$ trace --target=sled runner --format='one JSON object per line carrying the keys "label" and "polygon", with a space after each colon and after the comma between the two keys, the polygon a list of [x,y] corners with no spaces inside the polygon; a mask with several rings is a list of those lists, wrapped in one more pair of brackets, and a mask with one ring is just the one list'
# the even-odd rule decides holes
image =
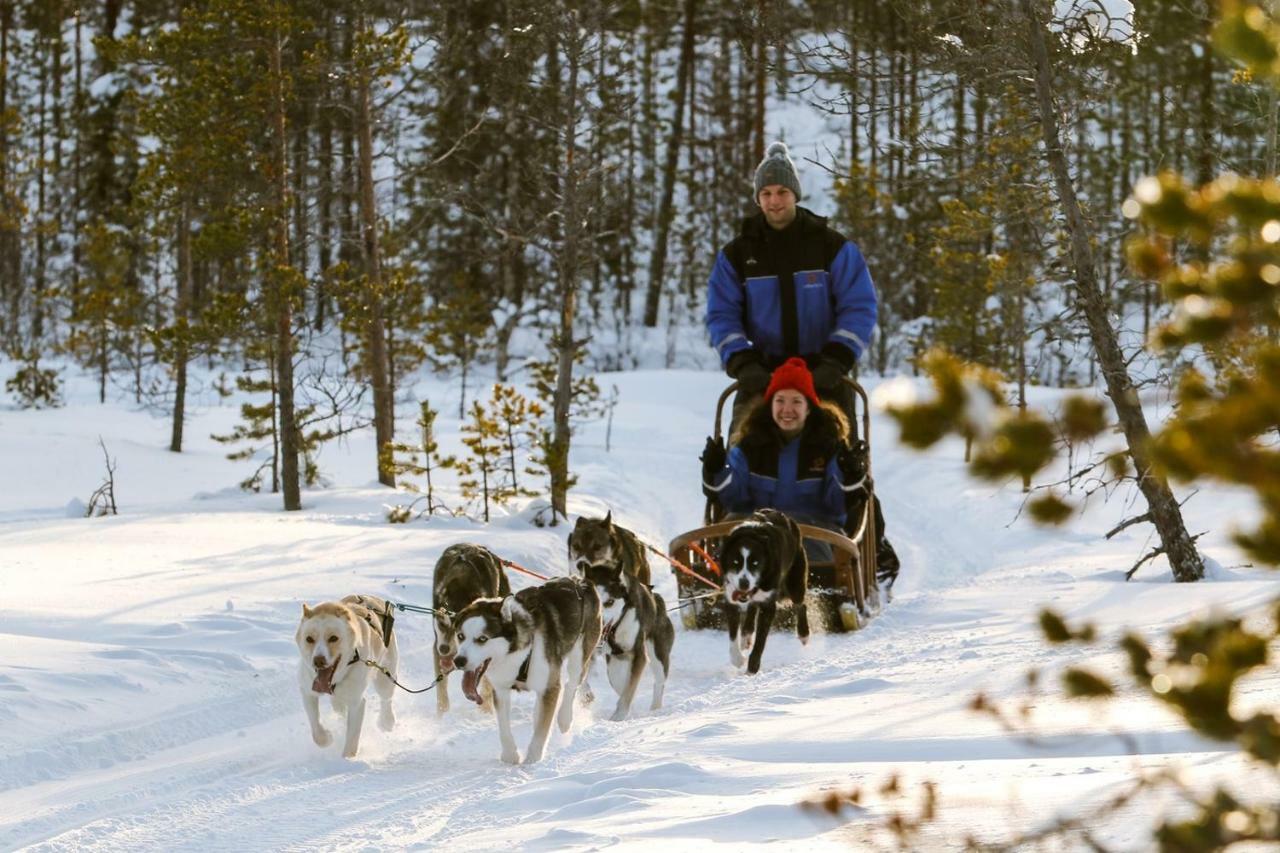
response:
{"label": "sled runner", "polygon": [[[810,559],[808,606],[810,617],[830,631],[857,630],[880,610],[880,597],[876,579],[876,554],[874,530],[874,486],[868,457],[866,495],[861,510],[850,514],[843,532],[801,523],[798,527],[804,539],[822,542],[830,546],[834,558],[824,563]],[[719,581],[717,566],[705,556],[716,557],[722,541],[742,520],[722,520],[724,512],[717,502],[707,498],[702,527],[680,534],[670,542],[669,553],[702,576]],[[680,600],[683,624],[687,628],[718,628],[724,625],[722,598],[707,598],[708,585],[688,573],[673,568]],[[865,390],[856,382],[846,379],[853,392],[853,411],[847,413],[856,431],[861,408],[861,436],[866,442],[869,457],[871,444],[869,405]],[[716,407],[713,437],[722,437],[722,413],[726,402],[738,386],[735,381],[720,394]],[[790,608],[779,611],[775,626],[791,627]]]}

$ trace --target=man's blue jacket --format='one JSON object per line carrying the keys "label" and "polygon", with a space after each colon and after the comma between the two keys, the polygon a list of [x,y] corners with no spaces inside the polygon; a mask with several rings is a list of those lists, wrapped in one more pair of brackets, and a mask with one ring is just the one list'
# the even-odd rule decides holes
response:
{"label": "man's blue jacket", "polygon": [[867,266],[858,246],[827,226],[825,219],[804,208],[797,208],[797,218],[782,231],[769,227],[762,212],[745,220],[739,235],[719,252],[710,278],[706,323],[713,344],[726,368],[732,356],[751,347],[758,351],[771,369],[789,357],[836,353],[848,369],[867,347],[877,320],[877,297]]}

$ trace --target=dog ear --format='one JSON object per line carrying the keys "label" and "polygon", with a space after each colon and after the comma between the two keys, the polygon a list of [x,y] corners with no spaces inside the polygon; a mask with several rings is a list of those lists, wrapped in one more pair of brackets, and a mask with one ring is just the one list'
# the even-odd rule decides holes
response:
{"label": "dog ear", "polygon": [[306,603],[302,603],[302,614],[304,619],[309,618],[313,615],[314,612]]}
{"label": "dog ear", "polygon": [[500,611],[501,620],[505,623],[514,623],[519,617],[528,617],[528,612],[516,599],[515,595],[508,595],[503,599]]}
{"label": "dog ear", "polygon": [[605,519],[604,518],[605,526],[612,531],[613,525],[611,518],[611,508],[607,513]]}

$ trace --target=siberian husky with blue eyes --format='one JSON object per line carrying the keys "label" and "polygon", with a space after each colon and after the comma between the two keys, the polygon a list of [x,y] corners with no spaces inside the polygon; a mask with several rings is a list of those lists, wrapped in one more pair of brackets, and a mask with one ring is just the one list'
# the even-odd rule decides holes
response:
{"label": "siberian husky with blue eyes", "polygon": [[[748,674],[758,674],[763,649],[781,597],[789,599],[795,608],[797,633],[802,643],[807,642],[809,631],[805,601],[808,581],[808,560],[797,524],[783,513],[769,508],[755,512],[727,536],[722,545],[719,558],[723,573],[724,606],[730,639],[730,658],[734,666],[742,667],[747,649],[751,651],[745,659]],[[739,634],[740,620],[744,623]]]}
{"label": "siberian husky with blue eyes", "polygon": [[529,690],[535,694],[534,730],[523,761],[530,764],[542,759],[554,715],[562,732],[568,732],[572,724],[575,693],[587,674],[585,665],[600,639],[602,629],[600,601],[593,585],[581,579],[559,577],[503,598],[482,598],[466,606],[455,618],[457,649],[453,659],[454,666],[463,673],[462,690],[469,700],[482,702],[479,687],[485,678],[492,687],[503,762],[521,764],[521,757],[511,731],[511,690]]}
{"label": "siberian husky with blue eyes", "polygon": [[667,613],[664,598],[634,576],[625,572],[619,566],[599,565],[586,568],[586,579],[594,585],[602,603],[603,630],[606,664],[609,680],[619,698],[612,720],[621,721],[628,716],[641,677],[647,665],[651,663],[654,677],[651,711],[661,709],[665,682],[669,674],[671,652],[675,637],[674,627]]}

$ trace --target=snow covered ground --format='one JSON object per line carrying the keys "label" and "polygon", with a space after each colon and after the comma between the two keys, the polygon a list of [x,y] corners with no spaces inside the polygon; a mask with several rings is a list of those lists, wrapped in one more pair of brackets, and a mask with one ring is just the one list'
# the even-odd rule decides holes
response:
{"label": "snow covered ground", "polygon": [[[124,404],[96,405],[90,384],[75,380],[65,409],[0,413],[0,849],[496,849],[703,848],[858,849],[891,843],[881,824],[893,809],[912,810],[926,779],[940,784],[940,816],[917,843],[921,849],[951,849],[971,833],[994,841],[1120,790],[1135,767],[1177,766],[1190,781],[1249,783],[1232,751],[1184,733],[1170,717],[1129,696],[1106,712],[1044,694],[1033,706],[1040,744],[1028,746],[965,708],[976,691],[1013,702],[1022,696],[1024,672],[1078,663],[1081,651],[1047,648],[1034,627],[1038,607],[1050,603],[1075,619],[1095,619],[1109,638],[1128,626],[1151,632],[1213,607],[1247,611],[1280,594],[1280,583],[1266,571],[1249,568],[1227,539],[1230,525],[1252,514],[1247,497],[1207,488],[1187,505],[1188,523],[1217,565],[1203,585],[1174,586],[1163,564],[1148,565],[1128,584],[1122,574],[1149,545],[1149,531],[1137,526],[1107,542],[1101,535],[1128,513],[1122,495],[1096,504],[1064,530],[1039,530],[1018,515],[1019,490],[977,483],[965,475],[958,442],[919,455],[898,446],[888,419],[875,418],[875,471],[904,570],[894,603],[857,635],[818,636],[806,647],[781,632],[771,638],[759,677],[734,672],[722,633],[679,631],[665,708],[610,723],[614,695],[597,669],[594,706],[583,707],[569,736],[555,732],[543,763],[515,768],[499,763],[495,723],[453,690],[454,710],[438,719],[432,697],[397,696],[398,728],[387,735],[368,722],[357,761],[312,745],[296,691],[294,630],[301,606],[359,591],[428,604],[433,563],[448,544],[472,540],[535,570],[562,573],[565,529],[537,529],[517,512],[487,526],[456,518],[386,524],[382,505],[404,500],[375,485],[369,435],[326,449],[320,463],[334,485],[305,492],[303,512],[284,514],[277,495],[247,495],[233,487],[248,471],[207,436],[227,430],[237,416],[230,403],[197,405],[182,456],[167,453],[168,421]],[[601,377],[622,392],[607,453],[603,423],[586,425],[574,442],[572,514],[604,512],[656,544],[699,522],[697,459],[723,379],[713,372],[640,372]],[[904,781],[905,800],[868,798],[863,809],[832,818],[796,806],[833,788],[876,788],[896,774]],[[406,615],[399,619],[403,682],[421,686],[431,679],[429,620]],[[1144,849],[1144,832],[1166,805],[1142,803],[1110,823],[1099,835],[1120,849]],[[103,473],[99,435],[115,459],[119,517],[77,518]],[[1275,704],[1280,680],[1270,673],[1249,681],[1245,701]],[[429,379],[415,389],[447,413],[457,410],[449,385]],[[527,694],[516,702],[517,741],[527,743],[532,710]],[[441,424],[444,450],[457,450],[457,422],[446,413]],[[674,580],[654,562],[659,591],[674,600]],[[1119,671],[1119,659],[1107,654],[1090,661],[1102,671]]]}

